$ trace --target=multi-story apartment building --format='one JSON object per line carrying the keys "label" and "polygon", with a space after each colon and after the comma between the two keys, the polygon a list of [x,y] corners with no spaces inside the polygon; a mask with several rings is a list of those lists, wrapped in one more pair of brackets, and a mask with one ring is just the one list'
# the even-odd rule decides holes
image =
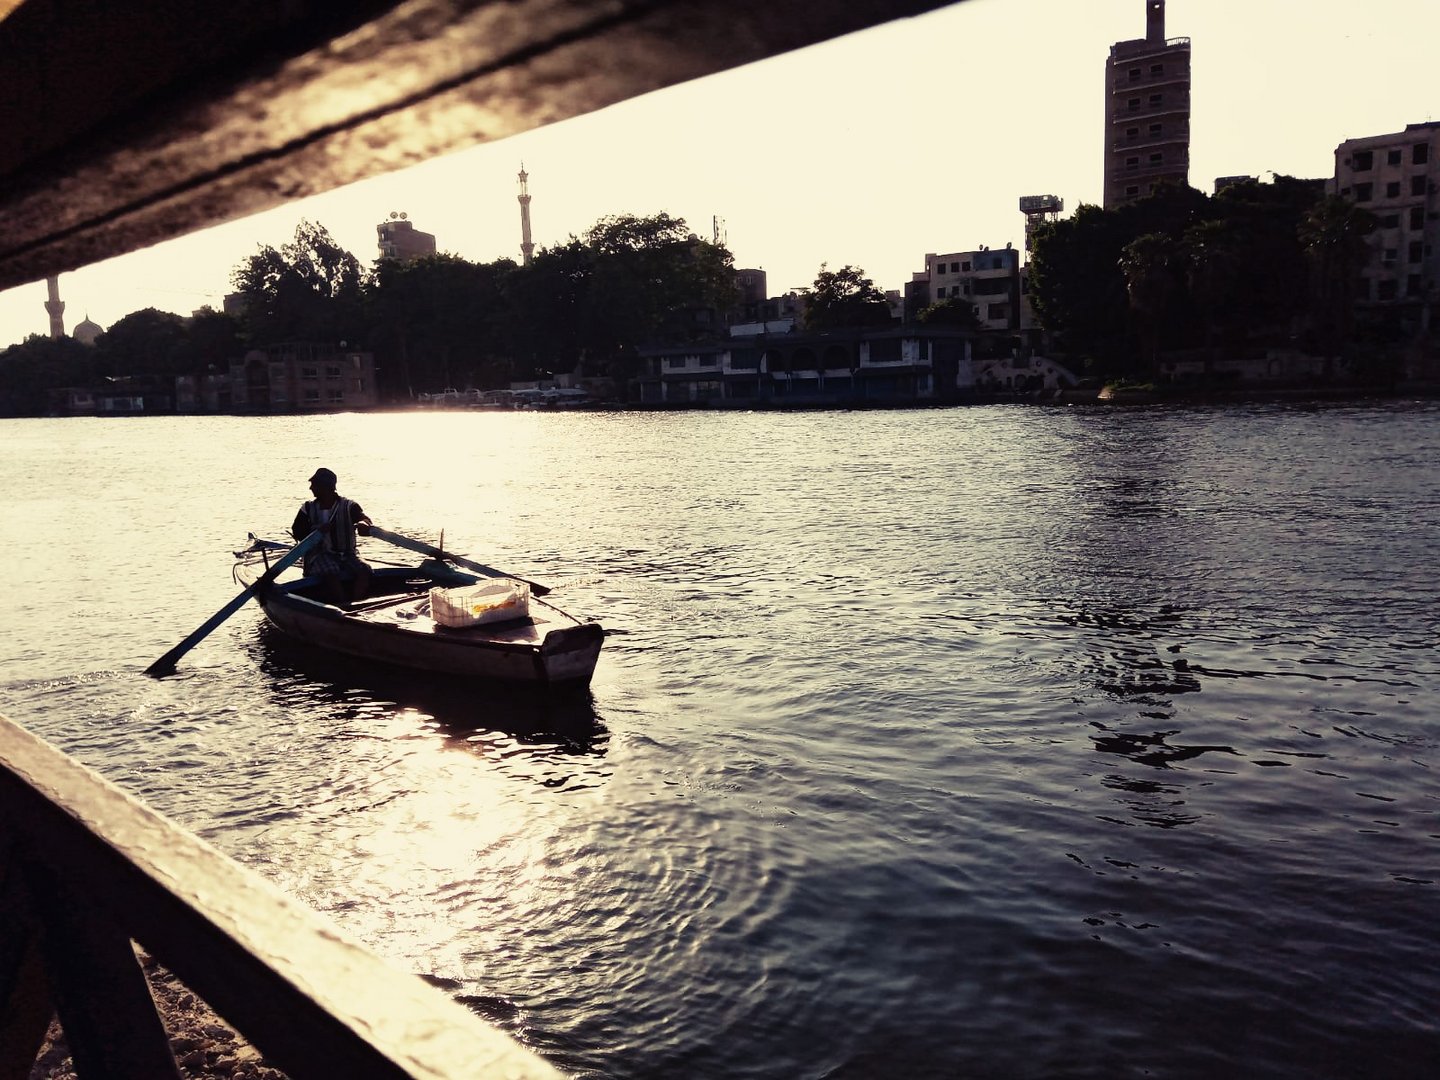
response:
{"label": "multi-story apartment building", "polygon": [[1347,140],[1335,149],[1335,192],[1374,214],[1379,225],[1370,238],[1371,256],[1364,271],[1360,302],[1377,305],[1404,305],[1413,308],[1422,325],[1427,323],[1431,308],[1440,298],[1440,193],[1440,121],[1410,124],[1401,132]]}
{"label": "multi-story apartment building", "polygon": [[1112,44],[1106,67],[1105,97],[1104,209],[1110,209],[1147,196],[1162,182],[1188,183],[1191,97],[1191,47],[1189,38],[1165,38],[1165,0],[1146,0],[1146,37]]}
{"label": "multi-story apartment building", "polygon": [[1020,253],[1008,244],[1005,249],[982,248],[972,251],[925,255],[925,270],[914,273],[905,290],[905,316],[911,320],[925,307],[951,299],[962,299],[970,302],[982,330],[1013,331],[1020,327],[1021,309]]}
{"label": "multi-story apartment building", "polygon": [[377,404],[374,357],[370,352],[346,351],[331,345],[300,342],[279,344],[249,352],[244,359],[230,362],[228,372],[199,376],[187,375],[176,378],[175,408],[182,412],[256,412],[265,413],[347,411],[372,408]]}
{"label": "multi-story apartment building", "polygon": [[436,253],[436,239],[434,235],[419,231],[405,214],[392,214],[390,219],[377,225],[379,257],[407,261]]}

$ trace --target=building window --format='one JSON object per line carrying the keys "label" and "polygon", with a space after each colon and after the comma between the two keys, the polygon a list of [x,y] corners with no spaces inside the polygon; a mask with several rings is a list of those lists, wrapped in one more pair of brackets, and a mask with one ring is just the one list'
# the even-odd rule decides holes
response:
{"label": "building window", "polygon": [[1395,300],[1398,293],[1398,283],[1393,279],[1386,279],[1378,281],[1378,288],[1377,299],[1381,301]]}
{"label": "building window", "polygon": [[344,400],[344,394],[343,389],[337,388],[332,388],[327,391],[327,397],[330,404],[343,404]]}
{"label": "building window", "polygon": [[1400,148],[1394,148],[1387,151],[1387,165],[1401,165],[1403,155]]}
{"label": "building window", "polygon": [[1139,138],[1139,127],[1133,127],[1126,130],[1126,139],[1129,141],[1133,141]]}
{"label": "building window", "polygon": [[1163,154],[1160,152],[1154,152],[1149,155],[1149,163],[1152,165],[1160,165],[1163,161]]}
{"label": "building window", "polygon": [[992,303],[987,306],[987,318],[991,320],[1007,320],[1009,317],[1008,304],[1000,303]]}
{"label": "building window", "polygon": [[311,380],[318,378],[318,368],[311,366],[305,366],[300,368],[300,378]]}
{"label": "building window", "polygon": [[318,388],[308,388],[304,390],[304,400],[306,404],[319,404],[320,400],[320,393]]}
{"label": "building window", "polygon": [[1413,164],[1424,164],[1428,162],[1428,144],[1424,143],[1420,143],[1412,145],[1412,155],[1411,159]]}
{"label": "building window", "polygon": [[1409,257],[1408,261],[1412,264],[1423,262],[1423,243],[1420,241],[1412,241],[1409,245]]}
{"label": "building window", "polygon": [[1127,107],[1129,111],[1138,111],[1140,107],[1140,97],[1128,98]]}
{"label": "building window", "polygon": [[1150,74],[1152,77],[1164,75],[1164,65],[1161,63],[1155,63],[1150,66]]}
{"label": "building window", "polygon": [[958,263],[952,262],[950,265],[950,273],[954,274],[959,272]]}
{"label": "building window", "polygon": [[1152,136],[1160,136],[1163,131],[1163,125],[1160,123],[1153,123],[1149,125],[1149,134]]}
{"label": "building window", "polygon": [[1163,94],[1158,93],[1149,95],[1149,103],[1150,107],[1159,107],[1163,102]]}
{"label": "building window", "polygon": [[1382,228],[1398,228],[1399,224],[1399,214],[1388,214],[1379,218],[1379,226]]}
{"label": "building window", "polygon": [[341,367],[337,364],[329,364],[326,369],[326,378],[329,380],[336,380],[342,378]]}
{"label": "building window", "polygon": [[1366,171],[1373,168],[1373,151],[1364,151],[1353,154],[1352,166],[1355,171]]}
{"label": "building window", "polygon": [[1424,196],[1426,193],[1426,176],[1416,176],[1411,178],[1411,196]]}
{"label": "building window", "polygon": [[1129,69],[1128,73],[1128,77],[1131,82],[1138,81],[1141,77],[1141,69],[1137,67]]}
{"label": "building window", "polygon": [[665,359],[665,366],[669,368],[684,368],[686,365],[686,358],[682,357],[670,357]]}
{"label": "building window", "polygon": [[1382,264],[1386,266],[1394,265],[1397,258],[1397,250],[1394,248],[1383,248],[1382,255]]}
{"label": "building window", "polygon": [[1358,203],[1368,202],[1372,200],[1373,194],[1373,184],[1369,183],[1363,183],[1355,185],[1355,201]]}
{"label": "building window", "polygon": [[1139,192],[1138,186],[1134,185],[1130,185],[1125,188],[1125,197],[1133,197],[1138,196]]}
{"label": "building window", "polygon": [[1422,295],[1422,279],[1420,274],[1409,274],[1407,280],[1407,286],[1406,295],[1412,297],[1417,297]]}
{"label": "building window", "polygon": [[971,268],[971,261],[963,261],[962,264],[962,272],[970,272]]}
{"label": "building window", "polygon": [[1424,216],[1425,212],[1423,206],[1417,206],[1410,209],[1409,222],[1409,228],[1413,230],[1421,230],[1424,226]]}
{"label": "building window", "polygon": [[942,286],[936,290],[937,299],[944,299],[946,295],[946,287]]}
{"label": "building window", "polygon": [[1125,162],[1125,168],[1131,172],[1139,168],[1139,157],[1128,157]]}
{"label": "building window", "polygon": [[1386,198],[1397,198],[1400,196],[1401,186],[1397,180],[1386,184]]}

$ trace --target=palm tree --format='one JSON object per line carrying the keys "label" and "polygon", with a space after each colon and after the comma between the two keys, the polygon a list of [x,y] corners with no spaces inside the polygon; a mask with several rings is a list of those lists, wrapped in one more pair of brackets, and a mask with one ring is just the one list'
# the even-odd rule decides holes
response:
{"label": "palm tree", "polygon": [[1207,380],[1212,373],[1224,327],[1233,321],[1239,298],[1240,281],[1243,265],[1239,240],[1231,224],[1224,220],[1211,220],[1193,226],[1184,233],[1181,246],[1189,291],[1204,322],[1207,340],[1204,363]]}
{"label": "palm tree", "polygon": [[1331,195],[1320,200],[1301,221],[1298,233],[1311,265],[1312,323],[1322,348],[1326,378],[1331,375],[1333,361],[1352,326],[1361,268],[1365,263],[1368,252],[1367,238],[1377,225],[1376,217],[1349,200]]}

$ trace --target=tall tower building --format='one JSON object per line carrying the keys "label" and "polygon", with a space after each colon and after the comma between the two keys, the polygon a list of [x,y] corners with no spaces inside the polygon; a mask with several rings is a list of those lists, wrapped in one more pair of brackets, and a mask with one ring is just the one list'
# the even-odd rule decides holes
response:
{"label": "tall tower building", "polygon": [[1146,37],[1112,44],[1106,68],[1106,109],[1103,208],[1110,209],[1149,195],[1162,180],[1188,184],[1191,93],[1191,49],[1190,38],[1165,38],[1165,0],[1146,0]]}
{"label": "tall tower building", "polygon": [[65,336],[63,317],[65,305],[59,296],[58,277],[53,275],[46,278],[48,298],[44,305],[49,318],[51,339],[58,339]]}
{"label": "tall tower building", "polygon": [[519,191],[518,200],[520,205],[521,215],[522,241],[521,248],[523,260],[523,265],[531,265],[534,247],[531,235],[530,208],[531,197],[528,192],[528,174],[525,170],[522,162],[521,170],[518,175]]}

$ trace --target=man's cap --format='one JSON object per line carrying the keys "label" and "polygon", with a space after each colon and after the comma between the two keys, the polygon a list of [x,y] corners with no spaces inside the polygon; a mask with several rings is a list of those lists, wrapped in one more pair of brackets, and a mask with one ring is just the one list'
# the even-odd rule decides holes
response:
{"label": "man's cap", "polygon": [[334,488],[337,483],[337,478],[335,473],[329,469],[324,467],[317,469],[310,479],[310,483],[315,483],[325,487]]}

